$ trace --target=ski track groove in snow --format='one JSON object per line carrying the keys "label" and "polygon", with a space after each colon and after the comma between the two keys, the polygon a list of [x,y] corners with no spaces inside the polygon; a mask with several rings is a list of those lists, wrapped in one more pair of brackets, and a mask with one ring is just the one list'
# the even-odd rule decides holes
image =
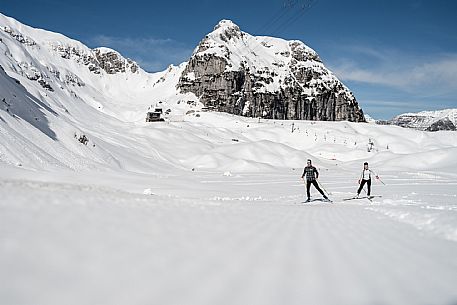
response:
{"label": "ski track groove in snow", "polygon": [[[439,304],[448,305],[457,298],[454,284],[457,280],[457,243],[446,240],[440,232],[422,230],[387,216],[377,209],[405,208],[404,201],[398,200],[396,205],[383,204],[388,195],[372,203],[366,199],[351,204],[338,201],[351,193],[335,193],[335,204],[319,202],[302,204],[306,188],[294,195],[284,195],[272,188],[278,180],[258,176],[261,187],[257,190],[262,199],[257,201],[242,192],[250,188],[235,182],[231,200],[195,199],[171,195],[148,196],[120,191],[105,187],[61,183],[8,180],[0,180],[0,237],[2,248],[0,266],[10,277],[1,281],[7,284],[0,291],[1,300],[11,300],[10,304],[56,304],[73,296],[66,304],[89,304],[95,300],[100,304],[124,303],[135,304],[271,304]],[[411,200],[419,211],[424,203]],[[220,179],[207,173],[202,179]],[[332,177],[328,177],[328,185],[336,183]],[[376,184],[375,190],[383,193],[384,189]],[[244,178],[255,183],[254,175]],[[105,297],[114,293],[116,300]],[[22,269],[11,269],[20,263]],[[312,196],[321,198],[313,189]],[[43,295],[41,290],[55,293]]]}

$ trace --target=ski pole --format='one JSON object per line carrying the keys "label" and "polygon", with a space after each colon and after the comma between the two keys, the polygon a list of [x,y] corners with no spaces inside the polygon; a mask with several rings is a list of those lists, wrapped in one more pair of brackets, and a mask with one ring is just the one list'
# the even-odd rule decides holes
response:
{"label": "ski pole", "polygon": [[326,195],[333,195],[327,191],[319,181],[320,180],[316,180],[321,188],[328,194]]}
{"label": "ski pole", "polygon": [[380,176],[376,176],[376,179],[380,181],[383,185],[387,185],[378,177]]}

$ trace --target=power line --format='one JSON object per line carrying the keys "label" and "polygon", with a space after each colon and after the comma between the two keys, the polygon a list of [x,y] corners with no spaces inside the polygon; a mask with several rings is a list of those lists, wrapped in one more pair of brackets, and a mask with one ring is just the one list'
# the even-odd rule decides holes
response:
{"label": "power line", "polygon": [[284,3],[284,4],[280,10],[272,17],[267,20],[260,28],[256,30],[256,33],[261,33],[265,31],[265,32],[276,23],[280,21],[289,11],[293,6],[286,3],[286,2],[290,2],[290,0],[285,2]]}
{"label": "power line", "polygon": [[[249,51],[255,55],[255,51],[261,46],[266,46],[274,37],[272,36],[279,34],[293,24],[307,12],[313,8],[317,4],[318,0],[305,0],[300,4],[301,1],[297,0],[286,0],[283,4],[282,8],[274,15],[273,19],[269,19],[260,29],[265,29],[271,28],[273,29],[270,34],[263,39],[258,42],[256,38],[259,36],[253,36],[253,35],[244,41],[244,46],[240,50],[237,46],[236,49],[241,53],[245,49],[249,49]],[[299,11],[292,13],[292,15],[289,19],[283,20],[293,8],[297,8],[295,7],[299,6]],[[264,59],[259,56],[258,59],[261,62],[266,66],[268,66],[268,62]],[[256,43],[257,41],[257,45],[252,48],[249,46],[252,38]]]}
{"label": "power line", "polygon": [[300,9],[296,15],[285,23],[283,24],[281,28],[277,29],[277,31],[278,33],[283,31],[284,30],[288,27],[292,25],[300,18],[306,13],[310,10],[317,4],[318,0],[308,0],[302,5],[301,5]]}
{"label": "power line", "polygon": [[271,33],[270,37],[267,37],[258,44],[255,48],[250,51],[254,52],[260,45],[263,45],[271,40],[275,34],[279,34],[293,24],[306,13],[314,7],[318,2],[318,0],[306,0],[305,3],[300,6],[300,10],[293,15],[292,18],[289,19],[284,22],[277,27],[276,30]]}

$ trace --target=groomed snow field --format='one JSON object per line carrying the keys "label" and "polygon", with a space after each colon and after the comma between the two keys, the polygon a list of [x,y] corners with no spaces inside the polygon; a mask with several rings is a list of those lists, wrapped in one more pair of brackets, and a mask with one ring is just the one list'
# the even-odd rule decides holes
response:
{"label": "groomed snow field", "polygon": [[[277,121],[242,118],[225,114],[196,112],[171,122],[126,124],[117,137],[105,130],[94,147],[78,143],[73,153],[65,156],[50,150],[40,156],[20,154],[20,150],[32,149],[25,140],[19,146],[3,140],[9,151],[0,164],[0,301],[6,305],[158,304],[162,305],[197,304],[285,304],[378,305],[386,304],[456,305],[457,299],[457,135],[451,132],[429,133],[396,127],[360,123],[336,122]],[[301,176],[307,158],[312,159],[320,174],[319,181],[334,203],[321,202],[319,194],[312,188],[312,202],[304,203],[306,192]],[[373,199],[343,200],[354,196],[365,160],[381,179],[372,182]],[[375,142],[368,153],[368,141]],[[11,161],[16,153],[22,159]]]}

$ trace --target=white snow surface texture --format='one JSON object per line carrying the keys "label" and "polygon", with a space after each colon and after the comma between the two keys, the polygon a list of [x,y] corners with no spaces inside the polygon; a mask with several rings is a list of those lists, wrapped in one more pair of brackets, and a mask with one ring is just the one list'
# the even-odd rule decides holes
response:
{"label": "white snow surface texture", "polygon": [[[355,305],[394,304],[457,305],[457,133],[444,131],[432,133],[397,127],[360,123],[258,120],[219,113],[200,112],[198,98],[177,93],[175,86],[184,66],[172,67],[163,72],[151,74],[140,69],[134,72],[129,68],[136,65],[116,54],[127,70],[113,74],[91,72],[84,61],[96,52],[78,42],[57,34],[28,27],[0,14],[0,143],[0,304],[16,305],[149,304],[316,304]],[[306,191],[300,176],[309,157],[320,173],[318,180],[334,203],[320,202],[321,195],[312,187],[312,201],[305,204]],[[351,200],[358,187],[357,181],[366,160],[381,179],[373,178],[372,193],[377,197]],[[170,110],[165,122],[144,123],[146,111],[157,106]],[[78,141],[84,134],[87,139],[86,145]]]}

